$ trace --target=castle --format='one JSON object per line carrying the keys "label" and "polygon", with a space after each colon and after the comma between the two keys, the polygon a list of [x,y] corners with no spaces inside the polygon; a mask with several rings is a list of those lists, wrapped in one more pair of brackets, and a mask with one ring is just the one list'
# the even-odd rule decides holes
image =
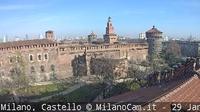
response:
{"label": "castle", "polygon": [[[45,38],[43,39],[23,40],[10,42],[0,43],[0,77],[8,81],[11,74],[17,72],[17,68],[21,65],[23,65],[26,74],[31,80],[35,82],[46,81],[56,78],[57,79],[62,79],[79,75],[93,75],[97,73],[101,74],[103,71],[105,72],[106,65],[102,65],[105,61],[113,67],[112,71],[114,75],[119,75],[124,73],[123,71],[127,66],[126,61],[129,60],[142,61],[147,60],[148,52],[148,46],[147,42],[139,43],[122,43],[118,42],[117,36],[114,32],[114,28],[111,21],[111,18],[109,17],[107,22],[106,33],[104,36],[104,42],[96,44],[92,43],[76,44],[71,43],[57,42],[54,37],[54,31],[47,31],[45,34]],[[112,64],[108,62],[107,59],[111,59]]]}
{"label": "castle", "polygon": [[148,49],[149,58],[152,59],[153,54],[154,55],[158,55],[160,54],[162,50],[163,42],[162,32],[160,31],[156,28],[155,27],[154,25],[153,28],[147,31],[146,34],[147,41],[149,46]]}

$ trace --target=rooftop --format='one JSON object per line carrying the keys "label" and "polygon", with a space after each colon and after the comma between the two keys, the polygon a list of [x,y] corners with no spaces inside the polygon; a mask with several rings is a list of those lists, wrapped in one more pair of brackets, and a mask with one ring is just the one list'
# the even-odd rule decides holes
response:
{"label": "rooftop", "polygon": [[92,35],[96,35],[93,31],[89,34]]}
{"label": "rooftop", "polygon": [[163,33],[160,31],[156,28],[155,27],[154,25],[153,28],[147,31],[147,33]]}
{"label": "rooftop", "polygon": [[4,48],[15,47],[29,45],[29,46],[34,45],[50,44],[52,44],[56,42],[48,39],[34,39],[32,40],[26,40],[14,41],[10,42],[0,43],[0,48]]}
{"label": "rooftop", "polygon": [[48,30],[48,31],[45,32],[47,33],[53,33],[53,31],[52,30]]}
{"label": "rooftop", "polygon": [[196,75],[192,77],[191,76],[190,80],[189,80],[185,83],[180,86],[166,95],[162,97],[155,101],[158,102],[199,102],[200,100],[200,89],[199,91],[200,85],[200,80],[198,76]]}
{"label": "rooftop", "polygon": [[200,81],[199,77],[195,75],[189,78],[186,78],[180,79],[176,81],[170,82],[164,85],[154,86],[146,88],[142,88],[136,91],[129,92],[122,94],[106,99],[105,99],[102,101],[109,102],[137,102],[141,103],[154,102],[156,101],[161,102],[174,102],[172,101],[181,102],[199,102],[200,100],[200,89],[199,91],[200,85]]}

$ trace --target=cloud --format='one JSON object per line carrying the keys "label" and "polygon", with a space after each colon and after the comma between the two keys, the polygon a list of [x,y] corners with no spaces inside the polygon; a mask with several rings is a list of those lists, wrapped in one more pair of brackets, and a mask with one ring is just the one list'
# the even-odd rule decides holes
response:
{"label": "cloud", "polygon": [[21,10],[34,9],[38,7],[37,5],[24,5],[20,4],[22,5],[0,5],[0,11],[10,11],[17,10]]}

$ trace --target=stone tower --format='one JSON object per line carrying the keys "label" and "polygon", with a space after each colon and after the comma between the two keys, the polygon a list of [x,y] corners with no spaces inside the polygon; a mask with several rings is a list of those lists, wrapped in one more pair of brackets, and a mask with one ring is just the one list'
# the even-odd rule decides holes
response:
{"label": "stone tower", "polygon": [[162,40],[163,42],[162,32],[160,31],[156,28],[155,27],[154,25],[153,28],[147,31],[146,34],[147,41],[149,46],[148,51],[148,53],[150,57],[154,54],[155,55],[159,55],[161,53],[162,49]]}
{"label": "stone tower", "polygon": [[92,42],[96,41],[97,37],[97,35],[93,32],[89,35],[88,36],[88,43],[92,43]]}
{"label": "stone tower", "polygon": [[106,34],[104,36],[104,42],[106,43],[113,44],[117,42],[118,40],[117,36],[114,32],[114,27],[112,25],[111,17],[109,17],[108,20],[106,30]]}
{"label": "stone tower", "polygon": [[54,32],[50,30],[48,30],[47,32],[46,30],[45,37],[47,39],[52,40],[56,39],[54,37]]}

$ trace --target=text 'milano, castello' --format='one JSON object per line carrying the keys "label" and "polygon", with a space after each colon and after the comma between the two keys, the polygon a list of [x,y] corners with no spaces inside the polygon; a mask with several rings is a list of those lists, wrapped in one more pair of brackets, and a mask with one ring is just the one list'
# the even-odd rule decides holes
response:
{"label": "text 'milano, castello'", "polygon": [[[147,59],[148,53],[148,46],[147,42],[132,42],[122,43],[118,41],[117,34],[114,33],[114,28],[112,24],[111,18],[109,17],[107,22],[106,33],[104,36],[104,42],[98,43],[92,43],[91,41],[97,37],[94,33],[88,36],[88,43],[81,44],[77,44],[61,42],[57,42],[54,37],[54,31],[47,31],[45,34],[45,38],[43,39],[23,40],[10,42],[0,43],[0,77],[9,80],[10,75],[15,72],[18,67],[23,65],[25,74],[30,78],[30,81],[35,82],[47,81],[53,79],[53,78],[60,79],[66,78],[78,75],[99,75],[104,72],[111,72],[118,77],[122,77],[126,75],[124,71],[126,71],[127,65],[127,60],[132,60],[143,61]],[[106,71],[105,68],[107,66],[112,66],[112,69],[110,71]],[[108,59],[113,63],[109,63]],[[155,28],[152,29],[155,30]]]}

